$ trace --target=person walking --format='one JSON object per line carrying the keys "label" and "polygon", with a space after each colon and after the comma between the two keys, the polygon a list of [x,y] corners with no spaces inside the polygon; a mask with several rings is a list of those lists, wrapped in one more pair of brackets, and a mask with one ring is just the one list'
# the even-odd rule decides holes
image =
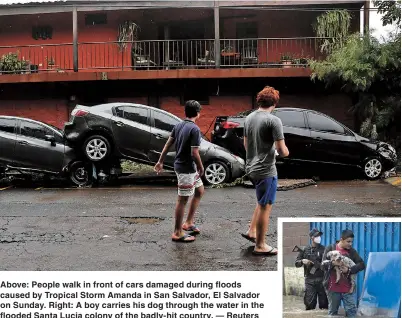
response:
{"label": "person walking", "polygon": [[256,244],[252,254],[265,256],[268,255],[276,255],[278,252],[277,248],[268,245],[265,241],[265,237],[269,224],[269,217],[276,197],[277,183],[278,180],[276,166],[275,149],[281,157],[285,157],[290,154],[284,140],[282,121],[271,113],[275,108],[279,101],[279,92],[272,87],[266,86],[263,90],[258,93],[256,100],[258,107],[256,111],[247,116],[244,129],[244,144],[246,151],[246,172],[256,189],[257,204],[252,217],[250,226],[248,231],[241,236]]}
{"label": "person walking", "polygon": [[[204,192],[204,187],[201,178],[204,172],[204,169],[199,152],[202,137],[200,129],[195,123],[200,116],[201,106],[196,100],[190,100],[185,103],[185,113],[186,119],[176,125],[173,129],[170,136],[163,149],[159,159],[154,168],[158,175],[163,169],[163,162],[170,148],[174,143],[176,152],[174,167],[178,182],[178,194],[175,212],[175,223],[174,232],[171,239],[175,242],[182,242],[186,243],[195,241],[195,235],[200,233],[200,229],[194,224],[194,216]],[[183,223],[186,205],[190,196],[193,196],[188,213],[187,220]]]}
{"label": "person walking", "polygon": [[321,243],[322,232],[316,229],[312,229],[309,234],[311,244],[302,250],[300,250],[295,262],[295,266],[299,268],[303,266],[304,270],[305,284],[304,302],[306,310],[312,310],[316,309],[317,299],[318,298],[319,309],[328,309],[328,299],[323,284],[324,272],[321,268],[321,263],[325,248]]}
{"label": "person walking", "polygon": [[[334,244],[332,244],[326,247],[322,260],[322,266],[325,271],[323,284],[327,292],[329,307],[328,313],[330,316],[334,316],[338,315],[338,311],[342,300],[347,317],[356,317],[357,307],[354,294],[356,290],[350,292],[351,286],[350,275],[355,274],[365,269],[365,265],[364,262],[357,252],[352,246],[354,239],[354,233],[350,230],[344,230],[341,235],[341,239]],[[334,266],[340,265],[335,262],[336,261],[328,262],[329,258],[326,254],[331,251],[339,251],[341,255],[349,257],[355,264],[353,267],[349,268],[345,266],[341,266],[342,275],[338,283],[336,283],[336,271]]]}

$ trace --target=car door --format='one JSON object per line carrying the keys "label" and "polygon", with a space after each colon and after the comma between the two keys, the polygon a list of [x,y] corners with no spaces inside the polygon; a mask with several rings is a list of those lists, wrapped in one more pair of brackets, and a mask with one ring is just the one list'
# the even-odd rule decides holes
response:
{"label": "car door", "polygon": [[114,115],[112,118],[112,128],[115,141],[120,152],[123,156],[148,162],[149,161],[148,154],[151,136],[150,135],[150,109],[147,107],[132,105],[134,106],[129,106],[126,105],[122,106],[114,107]]}
{"label": "car door", "polygon": [[310,152],[309,148],[311,144],[311,135],[309,130],[307,124],[303,110],[284,110],[278,109],[273,112],[274,115],[281,119],[283,126],[285,142],[289,150],[289,157],[284,160],[299,161],[310,161],[311,159]]}
{"label": "car door", "polygon": [[[149,157],[152,162],[156,163],[159,159],[161,153],[175,125],[181,121],[177,118],[165,112],[156,110],[152,110],[151,113],[152,122],[151,129],[151,137]],[[172,145],[165,159],[164,164],[167,166],[173,167],[176,153],[174,145]]]}
{"label": "car door", "polygon": [[[17,131],[17,140],[15,150],[15,159],[19,166],[28,168],[54,172],[60,172],[62,169],[65,150],[64,140],[62,136],[54,131],[55,130],[39,122],[21,119],[19,121],[19,128]],[[47,135],[55,137],[55,143],[52,142],[45,139]]]}
{"label": "car door", "polygon": [[14,118],[0,118],[0,164],[7,165],[7,164],[12,165],[15,161],[14,157],[15,153],[15,148],[17,136],[16,135],[16,124],[17,120]]}
{"label": "car door", "polygon": [[312,141],[312,155],[314,156],[314,160],[319,162],[346,165],[358,165],[360,161],[360,145],[352,133],[342,125],[333,119],[323,114],[309,110],[307,113],[308,124],[311,131]]}

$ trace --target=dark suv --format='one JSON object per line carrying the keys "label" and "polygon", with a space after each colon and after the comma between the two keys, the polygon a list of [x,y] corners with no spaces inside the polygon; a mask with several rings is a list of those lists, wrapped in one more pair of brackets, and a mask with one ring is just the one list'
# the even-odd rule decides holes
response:
{"label": "dark suv", "polygon": [[91,165],[79,158],[74,150],[66,145],[66,141],[63,132],[57,128],[41,122],[25,118],[6,116],[0,116],[0,178],[8,172],[16,171],[24,173],[30,173],[35,172],[44,174],[59,175],[63,177],[68,177],[74,185],[80,186],[89,184],[90,179]]}
{"label": "dark suv", "polygon": [[[89,107],[79,105],[72,111],[70,122],[65,124],[64,132],[71,146],[77,148],[92,162],[103,162],[114,158],[125,159],[152,165],[158,161],[161,152],[174,126],[182,120],[178,117],[163,110],[139,104],[123,103],[110,103]],[[244,160],[225,149],[203,139],[200,148],[200,153],[205,169],[204,181],[208,184],[221,184],[240,177],[244,174]],[[173,169],[175,150],[173,146],[165,159],[165,168]]]}
{"label": "dark suv", "polygon": [[[397,155],[395,149],[388,144],[381,142],[376,142],[360,136],[332,118],[324,114],[311,110],[295,108],[276,108],[272,113],[282,120],[285,138],[290,154],[288,158],[282,160],[286,163],[296,163],[300,164],[317,163],[333,166],[350,166],[360,168],[367,179],[378,179],[383,172],[393,169],[397,163]],[[212,138],[212,142],[228,149],[245,159],[245,152],[243,144],[243,133],[245,116],[237,117],[217,117]]]}

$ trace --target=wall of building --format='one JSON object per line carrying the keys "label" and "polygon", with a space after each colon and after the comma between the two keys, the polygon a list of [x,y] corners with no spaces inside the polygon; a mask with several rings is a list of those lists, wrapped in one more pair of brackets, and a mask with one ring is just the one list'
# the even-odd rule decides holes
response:
{"label": "wall of building", "polygon": [[[320,90],[307,79],[271,79],[268,84],[264,79],[254,80],[255,79],[237,80],[201,80],[176,81],[172,80],[160,81],[110,81],[59,83],[38,83],[12,84],[2,85],[0,92],[0,114],[23,116],[44,121],[59,127],[63,127],[63,123],[68,120],[72,105],[78,103],[85,105],[92,105],[109,102],[132,102],[159,107],[184,119],[184,109],[183,104],[185,92],[188,99],[198,99],[198,97],[208,99],[208,103],[203,106],[201,117],[198,123],[202,132],[209,137],[215,116],[235,115],[240,112],[252,109],[255,103],[255,94],[267,84],[272,85],[280,91],[281,97],[279,107],[298,107],[320,111],[329,115],[353,129],[354,125],[353,115],[349,110],[352,105],[352,101],[347,95]],[[24,91],[24,96],[21,95],[20,91]]]}
{"label": "wall of building", "polygon": [[[124,50],[120,50],[115,42],[117,38],[119,24],[127,20],[135,21],[141,28],[139,35],[140,40],[163,40],[163,27],[169,24],[176,34],[171,34],[171,39],[214,39],[214,28],[213,11],[209,9],[180,9],[167,9],[107,11],[107,24],[101,25],[85,25],[85,12],[78,12],[78,40],[80,44],[78,50],[79,67],[82,71],[94,69],[99,70],[125,69],[130,70],[133,64],[130,45]],[[259,63],[271,62],[280,62],[282,53],[289,53],[296,57],[319,57],[319,43],[313,39],[300,39],[284,40],[272,38],[287,38],[314,37],[312,24],[320,12],[302,11],[237,10],[221,9],[221,39],[237,39],[236,25],[241,22],[255,22],[257,26],[257,37],[270,39],[261,40],[253,44],[249,42],[246,46],[256,46]],[[73,69],[72,24],[72,13],[59,13],[55,14],[27,15],[2,17],[0,24],[0,46],[18,46],[19,56],[37,66],[40,70],[57,69],[68,71]],[[155,42],[147,45],[142,44],[143,52],[150,56],[157,64],[161,64],[161,60],[164,50],[163,44]],[[51,26],[53,30],[53,38],[44,40],[40,39],[36,40],[32,37],[32,30],[33,26]],[[191,42],[192,52],[191,64],[195,63],[196,57],[204,57],[204,50],[213,44]],[[223,46],[230,45],[239,51],[244,44],[237,41],[226,41]],[[359,25],[359,18],[357,14],[352,21],[352,31]],[[0,48],[0,55],[8,53],[17,49]],[[187,60],[188,53],[182,53],[180,60]],[[173,47],[168,57],[173,60]],[[177,50],[186,50],[186,45],[184,45]],[[54,60],[54,66],[48,64],[50,60]],[[192,46],[197,46],[200,50],[195,50]],[[100,12],[89,12],[95,14]],[[66,44],[61,46],[57,44]]]}
{"label": "wall of building", "polygon": [[283,259],[284,291],[284,295],[303,296],[304,294],[304,273],[303,268],[296,268],[294,263],[298,253],[292,251],[296,245],[300,247],[309,244],[309,239],[308,234],[310,230],[310,224],[306,222],[301,223],[293,222],[283,223],[283,242],[282,240]]}

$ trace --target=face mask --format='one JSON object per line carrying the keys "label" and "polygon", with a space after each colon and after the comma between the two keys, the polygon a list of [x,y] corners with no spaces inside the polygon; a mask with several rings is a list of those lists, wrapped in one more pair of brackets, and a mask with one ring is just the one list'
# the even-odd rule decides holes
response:
{"label": "face mask", "polygon": [[319,235],[317,238],[316,236],[313,240],[316,244],[320,244],[321,242],[321,238]]}

